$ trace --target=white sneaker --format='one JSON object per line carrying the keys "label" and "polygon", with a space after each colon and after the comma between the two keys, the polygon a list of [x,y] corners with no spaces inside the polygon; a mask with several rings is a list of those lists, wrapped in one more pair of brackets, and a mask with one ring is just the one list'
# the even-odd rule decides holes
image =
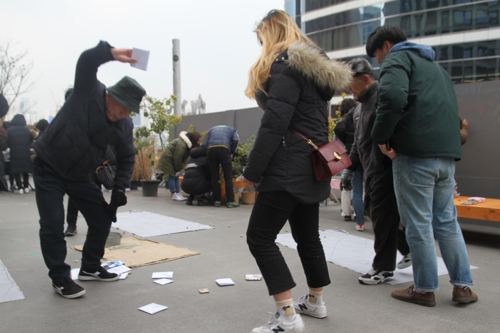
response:
{"label": "white sneaker", "polygon": [[317,303],[317,298],[313,295],[308,294],[301,297],[298,301],[294,302],[294,306],[296,313],[301,313],[313,317],[322,319],[327,317],[327,310],[324,302]]}
{"label": "white sneaker", "polygon": [[364,228],[364,224],[356,224],[356,230],[358,231],[362,231],[366,230]]}
{"label": "white sneaker", "polygon": [[177,201],[181,201],[188,200],[180,194],[178,193],[174,193],[172,197],[172,200]]}
{"label": "white sneaker", "polygon": [[129,188],[125,188],[125,192],[128,192],[132,189]]}
{"label": "white sneaker", "polygon": [[29,193],[30,191],[30,189],[29,188],[25,188],[24,191],[24,193]]}
{"label": "white sneaker", "polygon": [[412,264],[411,253],[408,253],[408,254],[404,256],[402,260],[397,264],[397,268],[399,269],[403,269],[411,266]]}
{"label": "white sneaker", "polygon": [[299,314],[295,314],[295,320],[290,322],[283,320],[278,311],[274,314],[270,312],[267,313],[271,315],[271,317],[267,324],[263,326],[253,329],[250,333],[274,333],[278,332],[287,333],[301,333],[305,331],[305,327],[302,319]]}
{"label": "white sneaker", "polygon": [[22,189],[20,189],[15,192],[16,193],[17,192],[19,194],[23,194],[24,192],[24,190]]}

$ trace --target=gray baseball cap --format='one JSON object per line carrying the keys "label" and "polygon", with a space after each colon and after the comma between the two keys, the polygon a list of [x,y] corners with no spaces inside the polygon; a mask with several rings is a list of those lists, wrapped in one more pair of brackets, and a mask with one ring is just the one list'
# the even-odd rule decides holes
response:
{"label": "gray baseball cap", "polygon": [[356,58],[354,59],[353,59],[348,63],[351,67],[354,76],[365,74],[372,76],[373,72],[373,68],[367,60],[363,58]]}

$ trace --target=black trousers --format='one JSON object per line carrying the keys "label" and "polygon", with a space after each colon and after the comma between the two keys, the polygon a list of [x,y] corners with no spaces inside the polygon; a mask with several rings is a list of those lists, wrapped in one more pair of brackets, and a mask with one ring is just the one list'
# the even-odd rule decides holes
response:
{"label": "black trousers", "polygon": [[227,148],[223,147],[214,147],[208,149],[207,158],[210,166],[212,186],[214,201],[220,201],[221,193],[220,194],[219,173],[219,166],[221,166],[224,176],[226,190],[226,194],[227,202],[234,202],[234,197],[232,177],[232,164],[231,159],[230,152]]}
{"label": "black trousers", "polygon": [[[14,175],[17,187],[19,188],[17,189],[22,189],[29,188],[29,174],[27,173],[23,173],[25,174],[17,174]],[[21,175],[22,175],[22,183],[21,180]]]}
{"label": "black trousers", "polygon": [[399,230],[400,219],[394,190],[392,168],[389,165],[382,170],[378,171],[366,179],[365,190],[365,208],[368,208],[369,216],[373,222],[375,256],[373,260],[372,266],[375,270],[394,271],[396,267],[396,262],[397,250],[399,249],[403,255],[409,254],[409,249],[404,232],[405,231]]}
{"label": "black trousers", "polygon": [[77,220],[78,214],[78,209],[75,203],[72,199],[68,197],[67,208],[66,217],[66,221],[69,227],[70,226],[76,227]]}
{"label": "black trousers", "polygon": [[259,267],[267,286],[270,295],[274,295],[291,289],[296,286],[289,269],[275,241],[278,234],[288,220],[291,228],[292,235],[297,245],[297,249],[306,277],[308,286],[312,288],[319,288],[331,284],[324,252],[320,239],[318,230],[319,226],[319,203],[313,204],[302,204],[289,193],[282,191],[274,192],[260,192],[257,198],[252,211],[247,232],[247,241],[249,248]]}
{"label": "black trousers", "polygon": [[76,204],[85,218],[88,225],[87,237],[83,247],[81,269],[91,272],[96,271],[100,265],[100,261],[104,253],[104,248],[110,229],[112,221],[106,210],[106,203],[100,189],[92,181],[73,181],[63,179],[37,157],[34,163],[34,178],[37,204],[40,217],[40,239],[42,254],[46,265],[49,269],[49,276],[54,282],[70,276],[70,266],[64,262],[67,254],[66,242],[64,236],[64,212],[63,198],[66,193]]}

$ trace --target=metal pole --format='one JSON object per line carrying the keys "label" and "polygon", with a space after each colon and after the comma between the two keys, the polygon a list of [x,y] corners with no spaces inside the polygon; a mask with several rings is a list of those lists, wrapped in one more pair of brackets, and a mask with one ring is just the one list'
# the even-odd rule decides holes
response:
{"label": "metal pole", "polygon": [[181,82],[180,59],[180,39],[173,39],[173,83],[174,95],[178,98],[174,104],[174,112],[177,116],[182,114],[181,86]]}

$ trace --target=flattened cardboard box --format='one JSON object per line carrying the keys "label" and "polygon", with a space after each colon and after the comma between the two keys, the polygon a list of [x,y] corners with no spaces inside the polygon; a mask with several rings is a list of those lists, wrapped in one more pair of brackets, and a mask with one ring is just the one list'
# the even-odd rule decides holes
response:
{"label": "flattened cardboard box", "polygon": [[[132,268],[160,263],[183,258],[201,254],[197,252],[171,245],[133,236],[129,238],[122,238],[120,245],[107,248],[106,247],[103,259],[107,261],[124,261],[126,266]],[[69,248],[79,251],[82,251],[84,245],[76,245]]]}

